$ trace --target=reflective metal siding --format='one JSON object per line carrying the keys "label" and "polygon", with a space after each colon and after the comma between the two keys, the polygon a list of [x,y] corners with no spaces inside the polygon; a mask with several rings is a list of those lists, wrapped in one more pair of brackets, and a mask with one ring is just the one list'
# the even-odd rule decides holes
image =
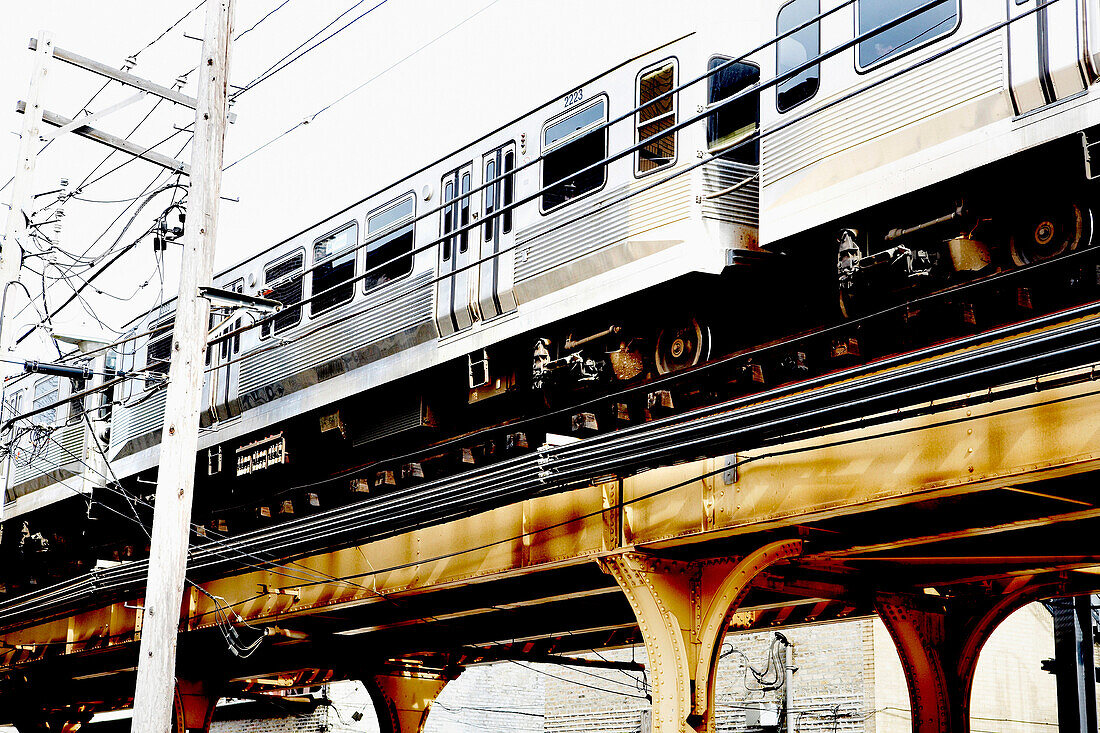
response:
{"label": "reflective metal siding", "polygon": [[426,271],[413,278],[381,288],[355,304],[354,309],[336,309],[331,315],[339,324],[326,326],[324,320],[311,322],[302,327],[306,334],[299,338],[291,334],[292,343],[250,356],[242,362],[239,391],[243,393],[271,383],[400,331],[432,320],[433,290],[430,285],[435,273]]}
{"label": "reflective metal siding", "polygon": [[67,460],[83,460],[84,436],[84,427],[83,422],[74,425],[66,427],[58,431],[55,436],[60,443],[64,450],[63,452]]}
{"label": "reflective metal siding", "polygon": [[427,416],[423,400],[418,394],[401,393],[381,402],[377,422],[372,421],[364,432],[354,437],[353,446],[360,447],[374,441],[424,426]]}
{"label": "reflective metal siding", "polygon": [[765,186],[825,158],[872,139],[892,132],[985,94],[1002,90],[1004,74],[1004,46],[1001,34],[994,34],[970,44],[945,57],[865,92],[853,99],[817,113],[762,140],[763,182]]}
{"label": "reflective metal siding", "polygon": [[[50,435],[44,450],[35,452],[33,460],[16,459],[11,482],[13,486],[37,477],[57,468],[63,466],[79,472],[80,467],[76,465],[83,457],[83,425],[78,424],[58,429]],[[31,450],[24,444],[20,451],[26,457],[32,456]],[[80,488],[75,483],[72,488]]]}
{"label": "reflective metal siding", "polygon": [[118,447],[125,445],[131,439],[157,430],[162,427],[166,393],[166,389],[162,388],[146,401],[129,408],[115,408],[112,417],[111,435],[110,442],[112,456]]}
{"label": "reflective metal siding", "polygon": [[[702,213],[704,218],[725,221],[754,227],[758,225],[759,207],[759,181],[753,181],[732,192],[715,198],[704,198]],[[705,197],[726,189],[745,180],[756,173],[756,166],[720,159],[703,166],[703,191]]]}
{"label": "reflective metal siding", "polygon": [[607,190],[547,217],[537,225],[517,232],[515,279],[519,282],[532,278],[557,266],[592,253],[600,249],[659,227],[687,218],[691,212],[691,175],[685,174],[596,212],[582,216],[587,211],[603,202],[618,199],[629,192],[644,189],[667,172],[654,174],[657,178],[642,179],[616,188]]}

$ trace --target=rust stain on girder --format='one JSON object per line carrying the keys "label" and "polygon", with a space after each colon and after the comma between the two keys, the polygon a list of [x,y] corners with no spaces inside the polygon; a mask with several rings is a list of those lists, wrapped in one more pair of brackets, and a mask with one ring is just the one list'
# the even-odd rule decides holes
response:
{"label": "rust stain on girder", "polygon": [[[206,592],[226,599],[249,623],[263,624],[439,591],[580,564],[623,549],[679,548],[882,509],[1028,483],[1096,469],[1100,452],[1100,390],[1083,369],[1081,382],[970,405],[962,394],[957,405],[936,414],[916,414],[879,425],[855,427],[843,433],[794,442],[742,456],[735,481],[727,485],[721,473],[723,457],[687,463],[519,503],[441,525],[293,561],[271,571],[251,571],[203,583]],[[81,653],[133,641],[140,629],[140,598],[72,616],[44,622],[4,634],[0,667],[30,663],[47,653]],[[198,592],[185,597],[181,629],[196,630],[212,626],[213,601]],[[650,495],[683,481],[683,486],[647,499]],[[294,593],[273,593],[272,589],[295,589]]]}

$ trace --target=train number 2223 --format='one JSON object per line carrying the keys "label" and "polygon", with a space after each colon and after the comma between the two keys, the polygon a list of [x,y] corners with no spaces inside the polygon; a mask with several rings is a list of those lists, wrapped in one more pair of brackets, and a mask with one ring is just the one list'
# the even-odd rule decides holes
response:
{"label": "train number 2223", "polygon": [[564,101],[564,107],[567,108],[576,104],[583,100],[583,91],[578,89],[578,90],[572,92],[565,96]]}

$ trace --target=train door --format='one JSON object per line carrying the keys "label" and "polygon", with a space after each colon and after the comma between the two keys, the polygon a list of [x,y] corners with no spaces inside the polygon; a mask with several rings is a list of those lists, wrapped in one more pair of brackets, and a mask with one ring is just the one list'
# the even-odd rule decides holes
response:
{"label": "train door", "polygon": [[[513,290],[514,276],[514,258],[511,251],[514,243],[513,210],[508,208],[514,201],[514,179],[510,173],[515,167],[516,156],[514,143],[510,143],[483,156],[483,180],[488,184],[482,193],[483,209],[483,224],[477,238],[480,243],[478,309],[482,317],[486,319],[514,310],[517,305]],[[503,176],[502,180],[489,183]]]}
{"label": "train door", "polygon": [[1072,1],[1040,0],[1005,0],[1008,6],[1009,20],[1009,79],[1011,96],[1017,114],[1023,114],[1086,90],[1088,82],[1085,66],[1085,55],[1081,45],[1082,33],[1080,3]]}
{"label": "train door", "polygon": [[[230,402],[235,396],[238,388],[239,374],[240,335],[238,334],[207,349],[207,359],[208,377],[205,381],[206,386],[205,393],[210,416],[213,421],[226,420],[234,416],[229,409]],[[221,327],[213,336],[240,329],[243,323],[242,318],[238,316],[229,323]],[[227,286],[227,290],[237,293],[244,293],[244,280],[239,280]],[[211,327],[217,327],[225,318],[223,314],[211,314]]]}
{"label": "train door", "polygon": [[470,193],[474,185],[474,163],[468,163],[442,178],[441,242],[439,246],[439,278],[437,286],[436,320],[441,335],[445,336],[469,327],[477,318],[477,294],[480,269],[475,265],[480,248],[470,244],[480,240],[478,227],[464,228],[473,223],[473,206],[474,196]]}

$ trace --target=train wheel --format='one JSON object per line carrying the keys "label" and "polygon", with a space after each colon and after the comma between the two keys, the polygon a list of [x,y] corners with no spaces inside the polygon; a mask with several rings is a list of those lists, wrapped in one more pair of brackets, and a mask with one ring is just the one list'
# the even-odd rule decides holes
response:
{"label": "train wheel", "polygon": [[694,317],[682,324],[661,329],[658,336],[654,354],[654,363],[659,374],[666,374],[695,366],[704,362],[709,358],[711,347],[711,335],[709,327],[701,324]]}
{"label": "train wheel", "polygon": [[1090,244],[1092,236],[1092,218],[1091,211],[1074,202],[1046,204],[1024,219],[1016,229],[1011,239],[1010,248],[1013,260],[1018,267],[1054,258]]}

